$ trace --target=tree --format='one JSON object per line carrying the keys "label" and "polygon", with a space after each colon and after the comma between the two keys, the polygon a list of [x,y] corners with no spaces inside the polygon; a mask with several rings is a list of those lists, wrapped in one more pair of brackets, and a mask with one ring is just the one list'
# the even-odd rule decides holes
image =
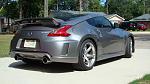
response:
{"label": "tree", "polygon": [[143,9],[143,13],[146,14],[146,13],[150,14],[150,0],[140,0],[140,5]]}
{"label": "tree", "polygon": [[89,0],[89,11],[98,11],[96,12],[100,11],[100,4],[99,0]]}
{"label": "tree", "polygon": [[43,0],[18,0],[19,7],[21,12],[23,13],[21,13],[24,19],[25,18],[29,18],[42,16],[44,15],[40,13],[42,12],[43,14],[43,4],[44,4]]}
{"label": "tree", "polygon": [[52,10],[76,10],[76,5],[78,5],[77,2],[77,0],[49,0],[49,9]]}
{"label": "tree", "polygon": [[3,6],[1,7],[0,16],[4,16],[8,18],[12,18],[13,19],[18,18],[19,13],[18,12],[17,2],[15,1],[6,1],[8,2],[3,2]]}
{"label": "tree", "polygon": [[[49,9],[55,10],[59,9],[60,10],[70,10],[79,11],[80,7],[79,8],[80,4],[79,6],[80,1],[79,3],[80,0],[49,0]],[[83,11],[100,11],[102,7],[100,4],[100,1],[98,0],[82,0],[82,5]]]}
{"label": "tree", "polygon": [[129,20],[135,17],[139,16],[143,14],[143,12],[142,12],[144,8],[141,3],[142,0],[109,0],[108,3],[108,9],[110,14],[118,14],[123,17],[127,19],[125,20]]}
{"label": "tree", "polygon": [[6,12],[5,16],[6,14],[6,17],[13,19],[14,19],[18,18],[19,14],[18,7],[17,6],[17,2],[13,1],[14,2],[10,2],[5,8]]}

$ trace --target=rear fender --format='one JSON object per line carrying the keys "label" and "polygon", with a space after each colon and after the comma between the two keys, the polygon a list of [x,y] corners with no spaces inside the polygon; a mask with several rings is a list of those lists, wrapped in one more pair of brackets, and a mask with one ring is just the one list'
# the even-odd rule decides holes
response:
{"label": "rear fender", "polygon": [[98,51],[99,49],[98,40],[96,36],[92,35],[89,34],[89,35],[84,36],[79,42],[77,49],[78,54],[76,55],[80,56],[79,55],[80,48],[82,44],[85,40],[89,39],[93,41],[96,47],[97,53],[97,57],[99,53]]}

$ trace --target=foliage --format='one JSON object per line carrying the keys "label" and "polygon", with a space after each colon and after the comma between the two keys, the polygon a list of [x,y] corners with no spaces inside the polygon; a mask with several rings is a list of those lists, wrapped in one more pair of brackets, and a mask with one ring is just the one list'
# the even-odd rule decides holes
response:
{"label": "foliage", "polygon": [[8,17],[14,19],[14,18],[18,18],[19,13],[18,12],[17,2],[9,0],[5,1],[7,0],[1,0],[0,3],[1,1],[0,8],[0,16],[3,16]]}
{"label": "foliage", "polygon": [[[56,10],[57,10],[57,6],[58,8],[58,10],[70,10],[79,11],[79,0],[49,0],[49,9]],[[101,8],[99,7],[102,7],[100,4],[99,0],[82,0],[82,5],[83,11],[100,11]]]}
{"label": "foliage", "polygon": [[17,2],[11,2],[5,6],[4,7],[3,11],[4,9],[4,16],[14,19],[14,18],[18,18],[19,14],[17,4]]}
{"label": "foliage", "polygon": [[[43,9],[44,4],[44,0],[14,0],[16,1],[8,0],[0,0],[0,16],[4,16],[9,17],[15,19],[15,18],[19,18],[19,14],[22,15],[23,18],[38,17],[39,17],[43,16],[43,12],[44,8]],[[139,16],[146,13],[150,13],[150,0],[107,0],[108,4],[109,15],[110,14],[117,14],[125,18],[128,20],[135,17]],[[79,11],[79,0],[48,0],[49,2],[49,10],[68,10]],[[106,6],[102,6],[99,1],[101,0],[82,0],[82,5],[83,11],[91,11],[96,12],[101,11],[106,12]]]}
{"label": "foliage", "polygon": [[76,10],[76,1],[78,0],[49,0],[49,9],[52,10],[57,10],[57,6],[58,8],[58,10]]}
{"label": "foliage", "polygon": [[[148,7],[149,5],[146,5],[146,3],[149,3],[150,4],[150,0],[108,0],[108,9],[110,14],[115,14],[115,13],[120,15],[128,20],[135,17],[139,16],[145,13],[149,13],[149,11],[148,11],[150,7]],[[144,4],[145,3],[145,6]]]}
{"label": "foliage", "polygon": [[135,80],[132,82],[128,84],[150,84],[150,74],[147,75],[146,74],[143,78],[136,80]]}
{"label": "foliage", "polygon": [[19,0],[18,2],[19,4],[20,9],[21,8],[23,18],[28,18],[35,17],[39,17],[40,13],[43,8],[43,0]]}
{"label": "foliage", "polygon": [[89,10],[92,11],[100,11],[100,5],[99,0],[89,0]]}
{"label": "foliage", "polygon": [[0,16],[4,16],[5,12],[4,8],[2,7],[1,6],[0,12]]}
{"label": "foliage", "polygon": [[[17,0],[12,2],[11,0],[7,0],[9,1],[9,5],[7,1],[6,3],[6,0],[2,0],[0,1],[4,4],[8,4],[6,5],[5,5],[3,9],[0,13],[0,15],[1,15],[15,19],[15,18],[19,18],[19,14],[22,15],[23,18],[25,18],[38,17],[43,16],[43,12],[44,8],[43,9],[44,4],[44,0]],[[49,2],[49,10],[70,10],[79,11],[79,0],[48,0]],[[83,11],[98,11],[103,10],[103,8],[100,4],[99,0],[82,0],[82,5]]]}

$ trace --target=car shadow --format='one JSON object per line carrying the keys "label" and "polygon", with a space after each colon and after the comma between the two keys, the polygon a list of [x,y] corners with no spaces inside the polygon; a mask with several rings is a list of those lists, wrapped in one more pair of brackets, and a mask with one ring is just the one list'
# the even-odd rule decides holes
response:
{"label": "car shadow", "polygon": [[62,73],[73,72],[74,70],[71,64],[59,63],[54,63],[43,65],[45,64],[37,64],[39,63],[33,64],[27,64],[21,61],[17,61],[19,62],[14,62],[9,65],[9,67],[13,68],[26,70],[35,71],[43,72],[48,73]]}
{"label": "car shadow", "polygon": [[[72,64],[62,63],[54,63],[48,64],[46,65],[37,63],[31,64],[27,64],[21,61],[16,61],[18,62],[14,62],[9,65],[9,67],[19,69],[28,70],[33,71],[37,71],[47,73],[65,73],[74,72],[75,70],[72,66]],[[98,66],[113,62],[114,61],[120,60],[122,57],[120,56],[121,57],[116,57],[104,60],[99,61],[95,63],[95,66]]]}

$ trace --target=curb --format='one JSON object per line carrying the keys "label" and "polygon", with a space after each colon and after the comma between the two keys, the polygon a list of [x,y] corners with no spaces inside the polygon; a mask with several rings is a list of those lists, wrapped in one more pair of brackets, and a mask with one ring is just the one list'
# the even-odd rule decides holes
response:
{"label": "curb", "polygon": [[134,35],[150,35],[150,32],[129,32],[132,33]]}

